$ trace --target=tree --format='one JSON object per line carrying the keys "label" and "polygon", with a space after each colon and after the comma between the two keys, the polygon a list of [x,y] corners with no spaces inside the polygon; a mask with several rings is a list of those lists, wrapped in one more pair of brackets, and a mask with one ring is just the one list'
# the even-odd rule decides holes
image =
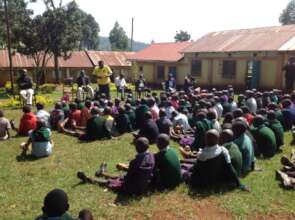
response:
{"label": "tree", "polygon": [[60,83],[59,72],[59,67],[58,58],[63,56],[65,60],[70,57],[72,50],[79,48],[80,41],[82,37],[81,28],[82,30],[81,14],[79,10],[78,5],[73,1],[66,5],[56,8],[52,2],[52,7],[47,6],[47,10],[43,13],[44,25],[44,33],[45,31],[44,41],[48,48],[48,51],[52,53],[54,58],[54,64],[56,83]]}
{"label": "tree", "polygon": [[180,42],[189,41],[191,39],[191,35],[186,31],[180,30],[181,31],[177,31],[175,37],[174,37],[176,42]]}
{"label": "tree", "polygon": [[124,30],[119,24],[117,21],[116,21],[114,26],[112,30],[110,31],[109,38],[112,50],[115,51],[119,51],[128,50],[128,41],[129,41],[125,31]]}
{"label": "tree", "polygon": [[82,20],[82,38],[80,42],[80,47],[79,45],[80,50],[82,49],[93,50],[97,50],[99,47],[99,38],[98,34],[100,30],[99,25],[95,20],[95,19],[92,15],[88,14],[81,10]]}
{"label": "tree", "polygon": [[45,41],[46,37],[46,34],[44,26],[45,22],[42,15],[38,15],[32,19],[26,21],[28,22],[16,33],[19,40],[17,48],[16,47],[17,51],[32,58],[34,61],[36,69],[35,70],[35,76],[37,83],[37,88],[41,82],[41,78],[44,78],[45,71],[47,63],[52,56],[47,45]]}
{"label": "tree", "polygon": [[290,1],[285,9],[284,9],[279,18],[280,23],[283,25],[295,24],[295,0],[291,0],[293,1]]}
{"label": "tree", "polygon": [[[8,5],[8,15],[9,19],[10,31],[12,47],[16,47],[15,46],[18,42],[18,40],[15,34],[30,18],[30,17],[33,13],[33,11],[28,9],[27,6],[29,2],[33,2],[36,0],[14,0],[12,1],[7,1]],[[5,46],[6,48],[6,34],[5,21],[4,0],[0,0],[0,47],[4,48]]]}

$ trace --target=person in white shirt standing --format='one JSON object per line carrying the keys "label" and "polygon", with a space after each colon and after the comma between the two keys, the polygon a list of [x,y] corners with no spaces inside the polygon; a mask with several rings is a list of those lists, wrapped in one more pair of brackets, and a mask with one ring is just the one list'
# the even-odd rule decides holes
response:
{"label": "person in white shirt standing", "polygon": [[125,97],[125,89],[127,84],[125,78],[124,74],[120,73],[118,77],[115,78],[115,83],[117,90],[117,96],[118,96],[120,92],[121,95],[121,99],[124,99]]}

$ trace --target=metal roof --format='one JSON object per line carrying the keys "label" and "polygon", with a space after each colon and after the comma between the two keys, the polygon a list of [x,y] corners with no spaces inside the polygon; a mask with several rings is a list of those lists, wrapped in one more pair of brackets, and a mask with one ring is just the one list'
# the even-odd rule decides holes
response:
{"label": "metal roof", "polygon": [[[24,55],[22,55],[18,53],[13,53],[12,60],[13,66],[17,68],[27,68],[32,67],[34,62],[33,61],[32,59]],[[0,50],[0,68],[8,68],[9,66],[9,62],[8,51],[6,50]]]}
{"label": "metal roof", "polygon": [[135,54],[135,52],[131,52],[103,51],[86,51],[86,52],[88,55],[93,64],[94,65],[98,65],[98,62],[102,60],[105,62],[103,63],[111,67],[120,67],[127,66],[127,67],[131,66],[131,62],[129,60],[130,57]]}
{"label": "metal roof", "polygon": [[233,52],[264,51],[291,51],[295,50],[295,25],[287,25],[285,26],[266,27],[260,28],[248,29],[234,30],[215,32],[209,33],[193,43],[181,52],[187,53],[216,52]]}
{"label": "metal roof", "polygon": [[138,61],[153,61],[172,62],[176,62],[182,59],[184,55],[180,52],[186,47],[192,43],[190,42],[173,42],[171,43],[156,43],[152,44],[146,48],[138,52],[133,56],[132,55],[131,60]]}

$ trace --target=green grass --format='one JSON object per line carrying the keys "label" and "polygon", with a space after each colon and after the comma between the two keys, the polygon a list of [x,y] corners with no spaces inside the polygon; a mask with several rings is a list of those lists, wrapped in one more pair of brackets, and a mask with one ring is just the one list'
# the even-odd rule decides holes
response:
{"label": "green grass", "polygon": [[[17,157],[20,153],[19,144],[27,138],[13,138],[9,141],[0,143],[0,205],[1,219],[32,219],[41,213],[42,201],[47,192],[54,188],[62,188],[68,193],[70,201],[70,213],[74,216],[83,208],[88,208],[92,210],[97,219],[197,219],[199,207],[210,202],[221,209],[228,210],[234,218],[243,219],[257,215],[294,214],[295,210],[294,192],[285,190],[279,186],[279,182],[275,180],[275,170],[280,168],[280,157],[284,154],[289,154],[292,148],[289,144],[291,140],[291,134],[286,134],[286,144],[282,153],[269,160],[258,160],[259,167],[263,168],[263,172],[253,172],[241,181],[250,187],[251,192],[247,193],[236,190],[224,193],[203,194],[191,196],[187,187],[183,184],[173,191],[153,194],[149,196],[140,198],[118,198],[116,194],[99,187],[90,185],[78,185],[79,181],[76,177],[76,172],[81,169],[92,176],[102,161],[107,161],[109,170],[116,173],[115,166],[116,162],[128,162],[135,154],[134,148],[130,143],[132,139],[131,135],[127,134],[117,140],[105,141],[98,141],[91,143],[80,143],[74,138],[53,132],[53,139],[55,143],[54,152],[51,157],[39,160],[20,161]],[[6,110],[6,116],[10,119],[19,119],[21,110]],[[116,207],[113,204],[117,198],[120,202]],[[152,146],[151,151],[156,152],[156,147]],[[174,148],[178,146],[173,143]]]}

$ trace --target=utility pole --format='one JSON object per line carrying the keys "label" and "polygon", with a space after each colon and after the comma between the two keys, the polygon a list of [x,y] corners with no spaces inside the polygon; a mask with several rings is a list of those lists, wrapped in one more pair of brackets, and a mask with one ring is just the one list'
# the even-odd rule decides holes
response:
{"label": "utility pole", "polygon": [[11,84],[12,94],[14,97],[14,88],[13,65],[12,61],[11,44],[10,27],[9,17],[8,12],[8,4],[7,0],[4,0],[5,16],[6,27],[7,41],[8,54],[9,60],[9,68],[10,78]]}
{"label": "utility pole", "polygon": [[134,44],[133,40],[134,28],[134,18],[132,17],[131,31],[131,41],[130,48],[132,52],[133,50],[133,42]]}

